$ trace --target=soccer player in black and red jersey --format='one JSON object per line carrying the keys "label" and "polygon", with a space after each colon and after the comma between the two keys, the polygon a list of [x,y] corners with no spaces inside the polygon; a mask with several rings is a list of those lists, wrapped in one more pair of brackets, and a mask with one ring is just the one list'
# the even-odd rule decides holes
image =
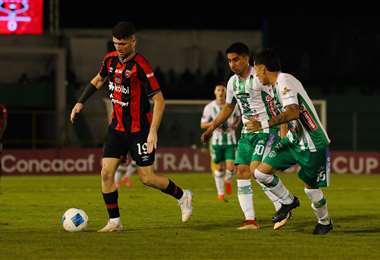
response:
{"label": "soccer player in black and red jersey", "polygon": [[[176,198],[181,208],[183,222],[189,221],[192,213],[192,193],[188,190],[183,190],[165,176],[159,175],[154,172],[153,166],[157,144],[157,133],[165,106],[164,98],[149,62],[140,54],[136,52],[136,43],[135,28],[132,23],[122,21],[113,28],[113,42],[116,50],[107,54],[104,58],[100,71],[86,87],[72,110],[70,118],[73,123],[76,116],[83,108],[86,100],[107,82],[109,93],[113,106],[112,120],[109,126],[103,152],[101,176],[103,197],[108,211],[109,219],[108,224],[97,232],[106,232],[121,231],[123,227],[120,218],[118,203],[118,192],[114,184],[114,175],[119,163],[121,156],[125,156],[129,152],[137,164],[139,177],[143,184],[160,190]],[[151,111],[149,99],[153,100],[153,111]]]}

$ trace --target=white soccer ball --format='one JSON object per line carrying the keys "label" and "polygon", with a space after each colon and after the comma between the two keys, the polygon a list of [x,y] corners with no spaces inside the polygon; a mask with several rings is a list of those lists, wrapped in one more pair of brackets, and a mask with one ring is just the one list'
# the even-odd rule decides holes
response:
{"label": "white soccer ball", "polygon": [[75,232],[80,231],[86,228],[87,226],[88,220],[88,216],[82,209],[76,208],[70,208],[63,214],[62,219],[62,223],[64,230],[68,231],[69,232]]}

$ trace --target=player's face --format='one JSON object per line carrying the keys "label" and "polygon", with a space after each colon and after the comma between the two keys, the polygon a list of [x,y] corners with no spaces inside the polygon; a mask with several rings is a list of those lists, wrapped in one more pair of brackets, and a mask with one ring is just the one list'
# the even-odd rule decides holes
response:
{"label": "player's face", "polygon": [[216,99],[220,101],[224,101],[226,96],[226,89],[225,87],[221,85],[217,85],[215,88],[214,92]]}
{"label": "player's face", "polygon": [[247,56],[239,55],[236,53],[228,53],[227,56],[229,66],[231,70],[232,71],[236,74],[240,76],[243,76],[244,73],[247,69],[249,65],[249,57]]}
{"label": "player's face", "polygon": [[267,76],[267,70],[265,66],[266,65],[261,64],[257,65],[256,63],[254,66],[254,67],[256,75],[261,83],[265,85],[269,84],[269,80]]}
{"label": "player's face", "polygon": [[135,36],[133,36],[123,39],[118,39],[114,37],[113,38],[114,47],[118,53],[118,55],[122,58],[124,58],[130,55],[135,49],[136,41]]}

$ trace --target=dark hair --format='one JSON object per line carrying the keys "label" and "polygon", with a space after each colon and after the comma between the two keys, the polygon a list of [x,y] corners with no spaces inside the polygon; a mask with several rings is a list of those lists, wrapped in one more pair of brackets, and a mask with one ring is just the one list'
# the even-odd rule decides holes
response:
{"label": "dark hair", "polygon": [[250,53],[248,46],[245,44],[240,42],[236,42],[234,43],[226,49],[226,54],[233,53],[235,53],[239,55],[249,56],[249,51]]}
{"label": "dark hair", "polygon": [[218,81],[217,83],[216,81],[215,87],[217,86],[221,86],[219,85],[226,87],[226,85],[224,81]]}
{"label": "dark hair", "polygon": [[112,31],[113,37],[114,37],[120,40],[120,39],[124,39],[129,37],[135,34],[136,30],[134,26],[131,22],[121,21],[123,22],[120,22],[116,25],[113,27]]}
{"label": "dark hair", "polygon": [[254,59],[254,63],[258,65],[265,65],[267,70],[272,72],[276,72],[281,70],[281,64],[279,56],[278,56],[274,50],[269,48],[266,48],[261,50],[255,55]]}

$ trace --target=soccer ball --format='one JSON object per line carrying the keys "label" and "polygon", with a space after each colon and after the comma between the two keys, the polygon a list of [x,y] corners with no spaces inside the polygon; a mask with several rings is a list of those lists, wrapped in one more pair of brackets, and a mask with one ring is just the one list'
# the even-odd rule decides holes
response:
{"label": "soccer ball", "polygon": [[70,208],[63,214],[62,219],[62,223],[64,230],[68,231],[69,232],[75,232],[80,231],[86,228],[87,226],[88,221],[88,217],[86,213],[82,210],[78,208]]}

